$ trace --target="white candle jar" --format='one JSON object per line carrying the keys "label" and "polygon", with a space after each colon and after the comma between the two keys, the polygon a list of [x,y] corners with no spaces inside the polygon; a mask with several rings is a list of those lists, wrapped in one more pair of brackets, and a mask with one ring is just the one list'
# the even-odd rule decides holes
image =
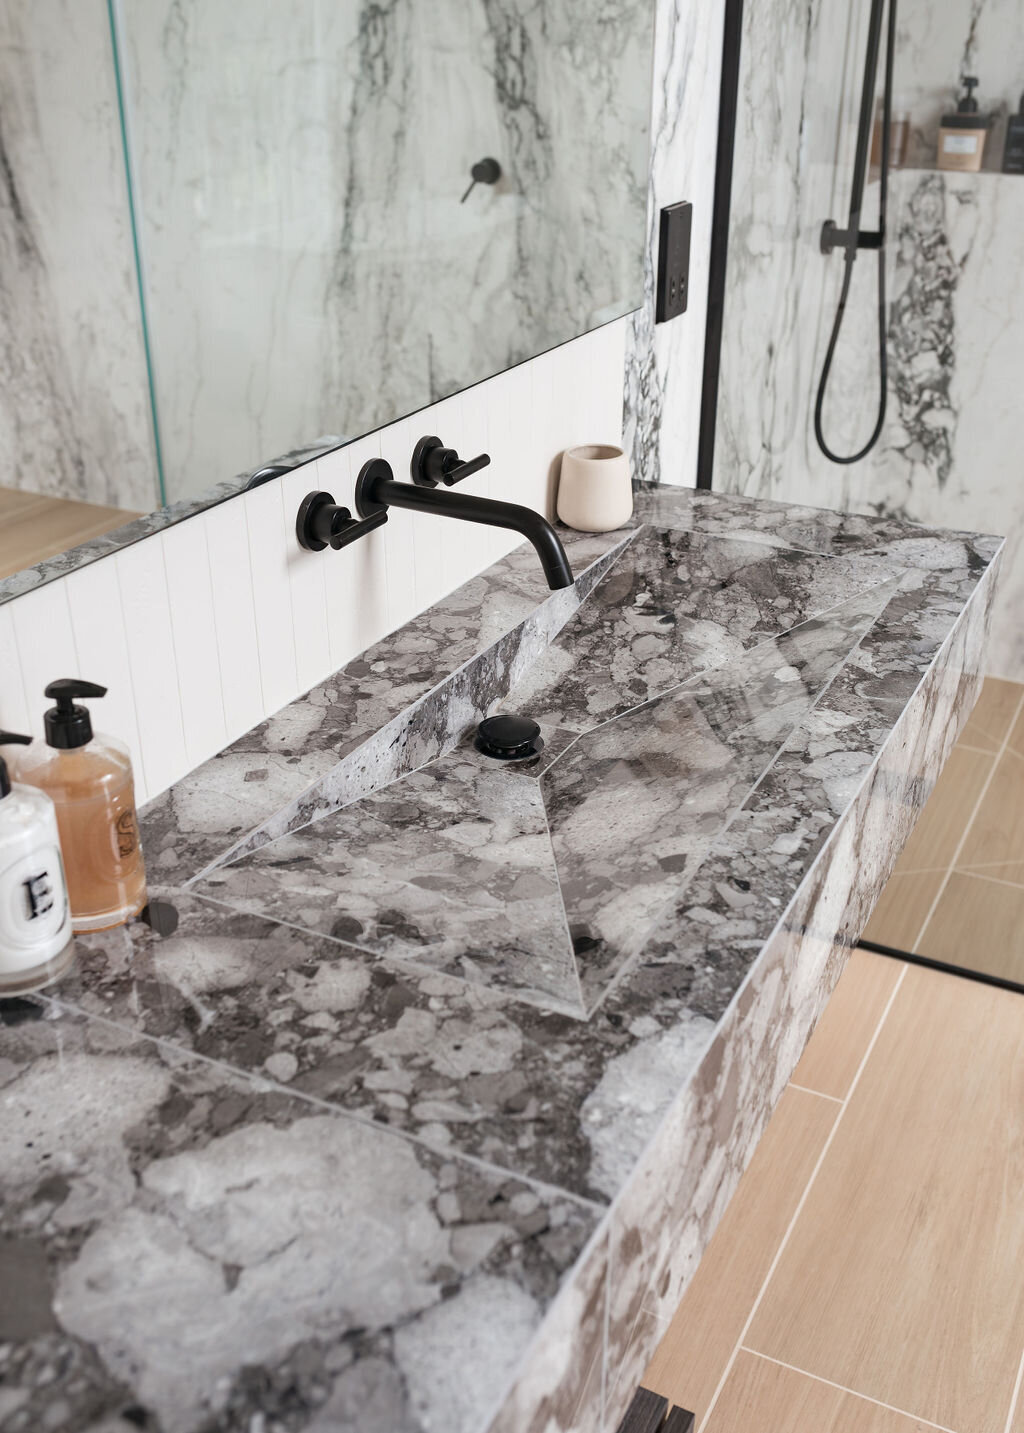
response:
{"label": "white candle jar", "polygon": [[575,447],[565,451],[562,458],[557,500],[557,513],[560,520],[568,526],[581,531],[598,532],[617,529],[628,521],[633,511],[633,496],[628,460],[623,450],[618,446],[594,444]]}

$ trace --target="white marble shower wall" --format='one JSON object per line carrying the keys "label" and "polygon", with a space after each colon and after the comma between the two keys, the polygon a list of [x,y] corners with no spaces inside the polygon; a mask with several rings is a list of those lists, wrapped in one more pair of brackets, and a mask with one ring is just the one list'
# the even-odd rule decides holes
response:
{"label": "white marble shower wall", "polygon": [[[829,465],[814,449],[811,422],[813,387],[842,272],[838,254],[826,260],[819,252],[820,225],[827,216],[845,221],[846,176],[852,148],[867,5],[863,0],[849,6],[839,0],[816,0],[809,6],[778,0],[772,4],[745,7],[714,472],[715,487],[762,497],[846,507],[856,504],[857,490],[848,470]],[[859,261],[835,375],[826,412],[828,433],[837,446],[855,445],[873,404],[877,345],[871,341],[871,257]]]}
{"label": "white marble shower wall", "polygon": [[620,442],[625,329],[623,318],[236,498],[0,606],[0,727],[39,732],[45,685],[58,676],[78,676],[107,684],[111,695],[94,705],[96,726],[129,742],[142,799],[153,797],[208,757],[517,545],[515,534],[393,510],[387,525],[342,552],[303,553],[294,539],[295,514],[305,492],[321,487],[351,507],[355,475],[368,457],[384,455],[400,477],[422,432],[437,432],[466,455],[488,450],[493,464],[465,482],[466,489],[550,511],[554,464],[563,449],[579,442]]}
{"label": "white marble shower wall", "polygon": [[[778,1],[764,7],[747,5],[713,484],[725,491],[855,511],[896,513],[926,524],[1009,534],[1014,540],[995,613],[989,663],[993,673],[1024,680],[1024,642],[1018,617],[1024,588],[1024,556],[1015,558],[1024,528],[1024,487],[1019,478],[1016,389],[1024,366],[1024,178],[993,174],[955,175],[908,169],[893,174],[890,193],[888,418],[880,443],[866,460],[847,466],[833,465],[819,453],[812,433],[815,392],[841,279],[841,257],[819,254],[819,229],[825,217],[845,222],[867,13],[864,0],[851,9],[835,0],[815,0],[810,9]],[[875,257],[863,252],[857,262],[847,314],[825,407],[825,433],[836,451],[856,451],[873,429],[878,393]],[[872,222],[878,184],[868,188],[866,215]]]}
{"label": "white marble shower wall", "polygon": [[1021,383],[1024,372],[1024,176],[982,173],[971,175],[903,170],[894,178],[894,230],[898,235],[889,336],[891,372],[889,419],[878,451],[871,455],[869,482],[880,503],[931,524],[1005,533],[1010,539],[993,622],[989,670],[1019,682],[1024,679],[1024,479],[1020,439]]}
{"label": "white marble shower wall", "polygon": [[6,0],[0,8],[0,481],[4,486],[145,512],[160,505],[119,121],[106,5],[96,0]]}

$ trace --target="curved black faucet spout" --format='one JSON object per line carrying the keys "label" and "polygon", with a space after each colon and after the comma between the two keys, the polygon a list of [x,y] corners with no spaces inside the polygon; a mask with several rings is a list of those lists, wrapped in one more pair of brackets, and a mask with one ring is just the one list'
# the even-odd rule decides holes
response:
{"label": "curved black faucet spout", "polygon": [[536,550],[549,586],[553,590],[572,586],[574,579],[563,545],[552,527],[542,515],[524,506],[486,498],[468,493],[398,482],[393,479],[390,468],[378,459],[366,464],[356,484],[355,505],[361,517],[365,518],[379,510],[390,506],[447,516],[464,521],[513,530],[527,538]]}

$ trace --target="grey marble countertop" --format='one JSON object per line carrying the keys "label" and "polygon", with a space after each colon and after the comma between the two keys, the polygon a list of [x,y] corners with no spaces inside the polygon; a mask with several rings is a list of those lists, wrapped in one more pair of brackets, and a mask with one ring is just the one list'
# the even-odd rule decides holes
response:
{"label": "grey marble countertop", "polygon": [[[178,910],[178,929],[162,937],[143,924],[81,939],[76,968],[55,992],[0,1006],[0,1196],[0,1430],[298,1433],[543,1433],[612,1427],[649,1351],[634,1334],[640,1308],[670,1308],[688,1279],[975,695],[1000,539],[663,487],[639,494],[635,524],[613,535],[566,534],[577,587],[549,595],[530,548],[514,553],[228,748],[141,813],[151,887]],[[535,716],[547,744],[534,766],[502,767],[477,754],[468,737],[493,709]]]}

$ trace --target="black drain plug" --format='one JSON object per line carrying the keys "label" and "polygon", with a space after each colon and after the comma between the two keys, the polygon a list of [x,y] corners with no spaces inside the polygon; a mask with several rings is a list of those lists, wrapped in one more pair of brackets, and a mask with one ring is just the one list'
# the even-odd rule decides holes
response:
{"label": "black drain plug", "polygon": [[540,736],[540,727],[536,722],[528,718],[512,715],[499,715],[485,719],[479,726],[474,745],[482,754],[502,761],[521,761],[536,757],[543,748],[544,743]]}

